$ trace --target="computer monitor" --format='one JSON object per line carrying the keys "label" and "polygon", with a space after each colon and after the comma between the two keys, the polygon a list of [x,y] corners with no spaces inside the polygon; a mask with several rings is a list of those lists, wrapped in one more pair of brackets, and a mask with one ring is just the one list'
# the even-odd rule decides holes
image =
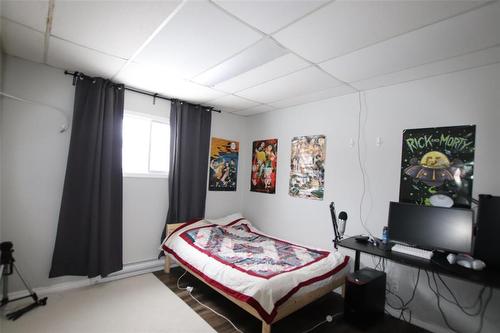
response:
{"label": "computer monitor", "polygon": [[473,212],[471,209],[424,206],[407,203],[390,202],[388,225],[390,241],[407,244],[430,250],[442,250],[460,253],[472,253],[473,229]]}

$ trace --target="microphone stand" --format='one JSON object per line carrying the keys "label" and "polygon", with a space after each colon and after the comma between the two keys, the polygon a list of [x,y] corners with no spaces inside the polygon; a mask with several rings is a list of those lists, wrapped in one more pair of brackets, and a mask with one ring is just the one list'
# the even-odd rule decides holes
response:
{"label": "microphone stand", "polygon": [[342,238],[338,229],[338,225],[335,210],[334,204],[332,201],[330,204],[330,210],[332,221],[333,226],[334,230],[334,234],[335,238],[332,241],[334,245],[334,248],[337,249],[338,247],[338,243]]}

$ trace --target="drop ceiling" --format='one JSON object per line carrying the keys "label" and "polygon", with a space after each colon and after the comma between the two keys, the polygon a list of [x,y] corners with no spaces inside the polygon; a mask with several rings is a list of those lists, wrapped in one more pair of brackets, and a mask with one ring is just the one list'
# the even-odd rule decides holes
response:
{"label": "drop ceiling", "polygon": [[356,92],[500,62],[500,2],[455,0],[429,1],[284,0],[256,1],[215,0],[211,1],[16,1],[2,0],[1,6],[2,50],[8,54],[63,69],[81,71],[90,75],[101,76],[138,88],[191,102],[214,106],[228,112],[246,116]]}

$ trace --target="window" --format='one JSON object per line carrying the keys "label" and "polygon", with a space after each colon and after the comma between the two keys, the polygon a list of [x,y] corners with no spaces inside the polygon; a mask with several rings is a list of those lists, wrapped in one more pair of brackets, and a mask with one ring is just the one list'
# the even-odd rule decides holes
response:
{"label": "window", "polygon": [[132,177],[136,176],[141,177],[166,177],[168,173],[169,163],[170,137],[170,127],[167,119],[153,116],[126,111],[123,120],[123,150],[122,163],[123,173],[125,177]]}

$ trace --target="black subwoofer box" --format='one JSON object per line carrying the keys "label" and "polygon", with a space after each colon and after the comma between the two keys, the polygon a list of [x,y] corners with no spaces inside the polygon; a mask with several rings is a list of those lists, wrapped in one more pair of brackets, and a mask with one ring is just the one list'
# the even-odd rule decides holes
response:
{"label": "black subwoofer box", "polygon": [[346,275],[346,284],[344,304],[344,311],[345,319],[352,323],[362,325],[380,318],[384,317],[385,298],[386,276],[385,272],[379,271],[369,268],[364,268]]}
{"label": "black subwoofer box", "polygon": [[474,243],[474,252],[473,256],[477,259],[481,259],[486,263],[486,267],[495,270],[500,270],[500,243],[499,239],[500,233],[500,197],[490,195],[480,194],[479,199],[476,235]]}

